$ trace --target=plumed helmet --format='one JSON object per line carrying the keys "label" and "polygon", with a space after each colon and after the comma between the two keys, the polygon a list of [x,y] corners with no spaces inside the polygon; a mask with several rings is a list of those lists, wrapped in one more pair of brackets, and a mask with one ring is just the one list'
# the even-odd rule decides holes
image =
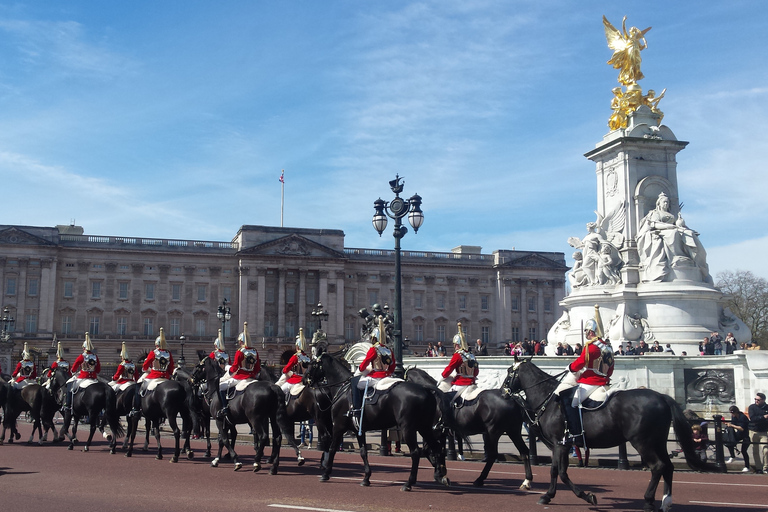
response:
{"label": "plumed helmet", "polygon": [[127,351],[126,344],[123,340],[120,355],[121,359],[124,361],[128,360],[129,358]]}
{"label": "plumed helmet", "polygon": [[221,328],[220,330],[219,328],[217,337],[214,341],[214,348],[220,351],[225,351],[224,342],[222,332]]}
{"label": "plumed helmet", "polygon": [[304,333],[303,328],[299,328],[299,333],[296,337],[296,343],[295,341],[297,351],[306,351],[306,339]]}
{"label": "plumed helmet", "polygon": [[251,347],[251,342],[247,327],[248,323],[244,321],[243,331],[239,334],[237,339],[240,345],[244,348]]}
{"label": "plumed helmet", "polygon": [[32,355],[30,351],[29,350],[28,344],[29,343],[25,342],[23,348],[22,355],[22,359],[27,361],[32,360]]}
{"label": "plumed helmet", "polygon": [[375,336],[378,342],[382,345],[387,345],[387,336],[386,329],[384,323],[384,316],[382,315],[378,317],[378,326],[373,330],[372,334],[372,338]]}
{"label": "plumed helmet", "polygon": [[589,332],[591,331],[596,333],[597,329],[597,322],[593,319],[588,319],[584,324],[584,333]]}
{"label": "plumed helmet", "polygon": [[58,361],[59,360],[63,360],[64,358],[64,351],[61,342],[57,342],[57,349],[56,353]]}
{"label": "plumed helmet", "polygon": [[157,349],[164,350],[168,350],[168,349],[164,332],[164,330],[161,326],[159,334],[155,341],[155,346]]}
{"label": "plumed helmet", "polygon": [[453,341],[454,346],[458,346],[462,350],[467,351],[468,348],[465,336],[462,327],[461,322],[457,322],[457,334],[454,336]]}
{"label": "plumed helmet", "polygon": [[92,352],[93,350],[93,345],[90,338],[89,333],[90,332],[85,332],[85,339],[82,345],[83,349],[88,352]]}

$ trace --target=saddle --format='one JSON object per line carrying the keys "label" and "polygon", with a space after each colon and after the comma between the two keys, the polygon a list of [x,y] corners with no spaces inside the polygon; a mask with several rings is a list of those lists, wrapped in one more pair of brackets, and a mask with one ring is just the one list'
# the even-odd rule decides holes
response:
{"label": "saddle", "polygon": [[[564,391],[560,394],[562,408],[565,415],[566,423],[566,438],[571,441],[577,446],[584,447],[584,430],[582,420],[582,414],[586,412],[593,412],[604,408],[611,398],[615,396],[616,392],[606,392],[603,388],[599,388],[588,397],[581,402],[581,412],[578,406],[573,405],[574,398],[577,388],[575,387]],[[604,398],[603,402],[592,398]]]}
{"label": "saddle", "polygon": [[389,393],[392,388],[397,384],[404,381],[403,379],[392,377],[384,377],[375,383],[373,389],[369,388],[365,396],[363,396],[363,406],[366,404],[374,405],[378,403],[379,399]]}
{"label": "saddle", "polygon": [[169,381],[169,379],[163,378],[156,378],[154,379],[147,379],[143,381],[142,386],[140,392],[140,397],[145,397],[149,393],[153,391],[161,383]]}
{"label": "saddle", "polygon": [[87,378],[85,379],[76,379],[72,388],[72,393],[73,395],[82,389],[83,390],[92,385],[98,382],[98,379],[93,379]]}

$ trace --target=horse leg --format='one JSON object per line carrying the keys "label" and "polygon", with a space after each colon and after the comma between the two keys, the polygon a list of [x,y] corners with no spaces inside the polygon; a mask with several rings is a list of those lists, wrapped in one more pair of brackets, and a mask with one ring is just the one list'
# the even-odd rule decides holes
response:
{"label": "horse leg", "polygon": [[330,443],[328,450],[323,456],[324,464],[321,462],[321,472],[320,481],[323,482],[328,481],[332,472],[334,458],[337,451],[343,440],[344,433],[346,428],[338,424],[342,422],[334,422]]}
{"label": "horse leg", "polygon": [[[174,451],[172,456],[170,460],[171,463],[177,463],[180,455],[180,444],[181,432],[178,426],[176,419],[176,415],[169,415],[168,419],[167,419],[169,427],[170,427],[174,437]],[[158,430],[159,433],[159,427]]]}
{"label": "horse leg", "polygon": [[218,432],[218,454],[211,462],[211,467],[218,467],[219,462],[222,458],[223,447],[226,447],[235,464],[235,470],[239,470],[242,464],[238,462],[238,457],[234,449],[234,447],[230,442],[230,430],[229,425],[225,427],[225,423],[229,420],[224,419],[222,420],[216,420]]}
{"label": "horse leg", "polygon": [[151,427],[153,423],[152,421],[145,417],[145,442],[143,447],[143,451],[148,451]]}
{"label": "horse leg", "polygon": [[486,461],[479,477],[473,482],[473,486],[478,487],[482,487],[491,469],[498,457],[498,443],[500,435],[496,433],[486,436],[486,442],[484,446],[484,451],[486,455]]}
{"label": "horse leg", "polygon": [[403,438],[402,442],[408,445],[412,463],[410,473],[408,479],[401,489],[403,491],[411,491],[413,485],[417,479],[417,473],[421,455],[416,436],[416,431],[413,429],[400,428]]}
{"label": "horse leg", "polygon": [[30,437],[27,442],[27,444],[32,444],[36,430],[39,432],[38,436],[41,440],[42,436],[42,431],[41,424],[39,416],[37,417],[33,417],[33,425]]}
{"label": "horse leg", "polygon": [[[553,468],[556,460],[557,462],[557,470],[556,472],[559,476],[561,481],[569,487],[575,495],[593,505],[597,505],[597,497],[592,493],[586,493],[573,483],[570,479],[567,473],[568,465],[568,459],[570,446],[556,445],[553,450]],[[543,496],[542,499],[549,494],[549,490],[548,493]],[[542,504],[541,499],[538,503]],[[555,496],[553,492],[552,497]]]}
{"label": "horse leg", "polygon": [[[270,475],[274,475],[278,473],[279,465],[279,459],[282,443],[282,433],[277,425],[273,425],[272,436],[272,456],[274,459],[270,471]],[[264,431],[264,439],[265,443],[269,439],[269,435],[268,431]],[[298,456],[301,460],[301,455],[299,449],[295,447]]]}
{"label": "horse leg", "polygon": [[88,438],[84,447],[83,448],[83,452],[88,452],[94,435],[99,425],[98,418],[98,411],[93,411],[89,416],[89,425],[90,429]]}
{"label": "horse leg", "polygon": [[632,443],[651,472],[651,478],[644,496],[645,502],[644,511],[649,512],[653,512],[656,510],[655,503],[655,497],[659,482],[662,476],[664,477],[664,496],[662,500],[662,510],[668,510],[672,504],[672,482],[673,466],[667,452],[666,447],[659,442],[656,447],[645,445],[641,442],[637,443]]}
{"label": "horse leg", "polygon": [[517,427],[513,431],[515,435],[507,435],[513,442],[523,460],[525,471],[525,479],[520,486],[519,489],[524,490],[531,490],[531,485],[533,478],[532,470],[530,460],[530,451],[524,440],[520,431],[521,427]]}
{"label": "horse leg", "polygon": [[371,470],[368,458],[366,437],[364,431],[362,435],[358,435],[357,439],[359,446],[359,450],[363,463],[364,476],[363,480],[360,485],[363,486],[370,486]]}
{"label": "horse leg", "polygon": [[210,421],[210,417],[204,426],[203,430],[206,442],[206,446],[205,457],[211,458],[211,436]]}

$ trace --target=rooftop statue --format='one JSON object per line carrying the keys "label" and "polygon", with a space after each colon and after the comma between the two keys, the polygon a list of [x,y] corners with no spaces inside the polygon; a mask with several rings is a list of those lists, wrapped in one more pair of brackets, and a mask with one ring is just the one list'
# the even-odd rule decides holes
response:
{"label": "rooftop statue", "polygon": [[641,59],[641,51],[648,46],[644,36],[652,28],[650,27],[642,31],[635,27],[631,27],[628,33],[626,29],[626,15],[622,20],[622,31],[617,30],[603,15],[603,21],[608,45],[614,52],[611,58],[607,63],[620,70],[618,81],[625,86],[635,84],[644,77],[640,69]]}

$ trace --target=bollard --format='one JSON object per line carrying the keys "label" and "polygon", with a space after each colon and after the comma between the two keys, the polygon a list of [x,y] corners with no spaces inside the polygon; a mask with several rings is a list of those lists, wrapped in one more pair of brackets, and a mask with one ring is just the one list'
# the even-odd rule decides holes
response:
{"label": "bollard", "polygon": [[715,466],[718,472],[727,472],[727,467],[724,461],[724,449],[722,437],[722,423],[723,417],[720,415],[714,415],[713,417],[715,425],[714,424],[715,440]]}
{"label": "bollard", "polygon": [[618,460],[618,469],[623,470],[629,470],[629,465],[627,451],[626,443],[621,443],[618,447],[618,453],[619,451]]}

